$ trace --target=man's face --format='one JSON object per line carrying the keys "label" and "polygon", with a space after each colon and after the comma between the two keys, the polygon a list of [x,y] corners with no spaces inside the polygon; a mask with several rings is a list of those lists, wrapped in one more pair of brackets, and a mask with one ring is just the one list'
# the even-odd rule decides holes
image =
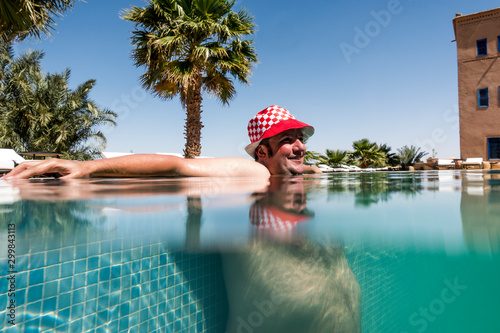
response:
{"label": "man's face", "polygon": [[261,146],[266,155],[259,156],[261,163],[265,165],[272,175],[291,175],[302,174],[304,169],[303,158],[306,148],[303,142],[303,134],[301,129],[290,129],[274,136],[269,139],[269,145],[272,151],[272,156],[269,155],[268,147]]}

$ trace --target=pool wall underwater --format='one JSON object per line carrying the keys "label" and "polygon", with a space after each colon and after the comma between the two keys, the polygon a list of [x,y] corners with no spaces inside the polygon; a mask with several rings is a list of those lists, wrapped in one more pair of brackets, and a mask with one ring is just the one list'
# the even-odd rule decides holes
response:
{"label": "pool wall underwater", "polygon": [[[22,239],[17,239],[16,274],[10,274],[5,259],[1,260],[0,274],[2,292],[0,296],[0,330],[7,332],[37,332],[41,331],[80,332],[224,332],[227,314],[227,304],[219,255],[168,250],[164,243],[144,237],[100,239],[98,234],[89,234],[83,238],[81,234],[71,238],[58,238],[26,241]],[[10,275],[15,277],[15,296],[9,297],[7,291]],[[15,311],[10,311],[9,306],[10,299],[15,299]],[[8,322],[13,319],[11,312],[15,314],[15,326]]]}

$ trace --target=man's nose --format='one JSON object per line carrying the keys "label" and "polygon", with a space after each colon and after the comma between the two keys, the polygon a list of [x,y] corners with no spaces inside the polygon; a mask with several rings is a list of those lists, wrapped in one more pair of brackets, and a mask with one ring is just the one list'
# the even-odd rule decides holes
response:
{"label": "man's nose", "polygon": [[295,139],[294,146],[294,151],[304,151],[305,153],[306,148],[305,144],[300,140],[298,138],[296,141]]}

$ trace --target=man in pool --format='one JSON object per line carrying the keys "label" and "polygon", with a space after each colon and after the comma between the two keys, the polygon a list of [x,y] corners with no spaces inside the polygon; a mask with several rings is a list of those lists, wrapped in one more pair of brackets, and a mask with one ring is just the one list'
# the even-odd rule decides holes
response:
{"label": "man in pool", "polygon": [[76,161],[57,159],[52,159],[41,162],[23,162],[2,178],[3,180],[28,178],[39,175],[59,173],[62,179],[98,177],[148,177],[193,176],[197,177],[210,176],[243,176],[266,177],[273,175],[299,175],[305,173],[322,173],[318,168],[304,166],[303,161],[306,148],[303,142],[315,132],[313,127],[297,120],[284,108],[274,105],[258,113],[248,124],[248,132],[251,142],[245,149],[256,161],[240,158],[222,158],[186,159],[173,156],[154,154],[140,154],[88,161]]}

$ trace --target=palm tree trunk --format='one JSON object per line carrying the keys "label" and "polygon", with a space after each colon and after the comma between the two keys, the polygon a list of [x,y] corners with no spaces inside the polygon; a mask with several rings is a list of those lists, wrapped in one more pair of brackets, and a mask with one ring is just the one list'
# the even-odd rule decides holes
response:
{"label": "palm tree trunk", "polygon": [[185,133],[186,142],[184,152],[184,158],[194,158],[201,155],[201,130],[203,127],[201,120],[201,105],[202,101],[201,90],[201,71],[198,74],[193,76],[187,96],[186,110],[187,116],[184,135]]}

